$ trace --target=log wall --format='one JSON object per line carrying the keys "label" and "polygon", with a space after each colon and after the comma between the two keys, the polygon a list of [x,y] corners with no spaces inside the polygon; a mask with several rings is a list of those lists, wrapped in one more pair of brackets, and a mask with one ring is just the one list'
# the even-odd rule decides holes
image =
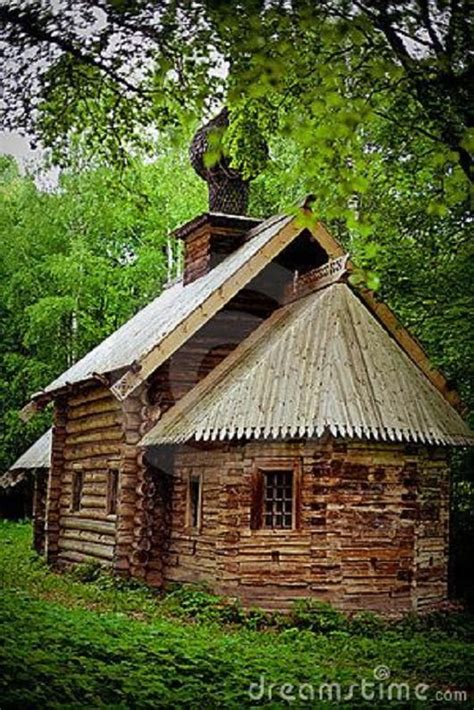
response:
{"label": "log wall", "polygon": [[[116,514],[109,515],[107,511],[107,481],[110,468],[120,470],[123,445],[123,417],[120,404],[104,386],[98,384],[69,395],[63,405],[63,425],[61,431],[61,464],[54,476],[60,478],[59,509],[57,551],[57,560],[60,565],[94,559],[111,566],[115,555]],[[71,510],[73,476],[75,471],[83,471],[83,491],[80,509],[75,512]],[[58,433],[56,428],[53,435],[53,455],[59,444]]]}
{"label": "log wall", "polygon": [[67,399],[59,396],[55,401],[51,456],[51,467],[48,481],[46,499],[45,546],[45,554],[47,561],[51,564],[56,564],[58,559],[59,545],[58,547],[61,514],[60,505],[64,467],[64,450],[66,435],[67,413]]}
{"label": "log wall", "polygon": [[[164,564],[165,564],[164,581],[169,582],[214,582],[218,577],[218,560],[216,548],[221,531],[220,511],[222,499],[221,484],[225,455],[213,452],[212,457],[207,456],[207,466],[199,456],[200,463],[195,465],[193,452],[180,454],[176,466],[172,496],[170,522],[171,526]],[[188,509],[189,501],[189,479],[192,474],[200,474],[202,490],[202,519],[200,529],[195,531],[190,525]]]}
{"label": "log wall", "polygon": [[449,528],[449,470],[444,451],[431,451],[420,462],[417,482],[418,502],[415,554],[415,584],[416,608],[420,611],[431,610],[446,598],[448,582]]}
{"label": "log wall", "polygon": [[[368,609],[394,615],[417,609],[431,608],[446,598],[447,528],[448,524],[447,467],[443,454],[401,445],[328,441],[323,443],[286,443],[256,442],[244,444],[215,446],[209,450],[181,447],[176,455],[171,525],[171,540],[165,562],[165,581],[208,581],[217,592],[238,596],[246,605],[258,605],[268,609],[286,609],[296,598],[312,596],[326,600],[345,610]],[[299,528],[287,531],[251,530],[252,479],[259,466],[288,465],[299,459],[301,472]],[[203,523],[200,532],[189,530],[186,520],[189,475],[201,474],[203,482]]]}

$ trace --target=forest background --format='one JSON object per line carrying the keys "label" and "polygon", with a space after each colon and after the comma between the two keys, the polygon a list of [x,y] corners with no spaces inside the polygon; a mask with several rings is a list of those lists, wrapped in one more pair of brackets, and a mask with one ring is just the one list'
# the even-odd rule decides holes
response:
{"label": "forest background", "polygon": [[[469,420],[474,403],[472,184],[473,178],[472,16],[464,0],[397,2],[327,0],[323,2],[250,2],[113,0],[45,3],[11,1],[0,8],[4,88],[1,106],[4,129],[21,132],[40,144],[47,162],[61,167],[58,185],[42,190],[36,173],[24,173],[10,156],[0,159],[0,471],[4,471],[49,424],[50,411],[23,424],[18,412],[30,397],[153,298],[181,269],[180,246],[169,236],[172,229],[207,209],[206,185],[192,172],[186,151],[198,123],[214,114],[225,104],[230,110],[230,128],[214,133],[208,164],[224,157],[252,180],[250,214],[260,217],[291,209],[309,192],[315,195],[314,211],[349,250],[360,269],[356,277],[386,300],[461,394]],[[460,452],[453,457],[453,580],[459,593],[472,593],[473,576],[468,556],[474,542],[474,479],[472,453]]]}

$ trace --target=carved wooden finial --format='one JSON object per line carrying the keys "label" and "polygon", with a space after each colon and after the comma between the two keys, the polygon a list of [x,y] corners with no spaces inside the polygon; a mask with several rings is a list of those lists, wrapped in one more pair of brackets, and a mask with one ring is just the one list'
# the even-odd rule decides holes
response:
{"label": "carved wooden finial", "polygon": [[230,167],[230,160],[222,154],[217,162],[212,165],[206,165],[206,156],[212,149],[212,141],[210,137],[213,131],[217,133],[226,129],[229,124],[228,111],[225,107],[216,117],[198,129],[192,141],[189,152],[192,166],[201,178],[207,182],[209,194],[209,211],[243,215],[247,213],[249,190],[249,181],[243,179],[240,173],[235,169]]}

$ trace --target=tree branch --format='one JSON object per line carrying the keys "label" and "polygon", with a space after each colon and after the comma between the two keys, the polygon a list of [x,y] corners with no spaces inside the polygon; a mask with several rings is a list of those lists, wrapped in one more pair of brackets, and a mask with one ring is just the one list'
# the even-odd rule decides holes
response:
{"label": "tree branch", "polygon": [[444,54],[444,49],[439,39],[431,20],[429,5],[428,0],[418,0],[420,8],[420,12],[423,24],[427,31],[432,43],[433,49],[438,58],[442,57]]}
{"label": "tree branch", "polygon": [[9,24],[20,30],[28,37],[33,38],[39,42],[46,43],[59,49],[73,57],[79,62],[100,70],[116,82],[135,94],[144,94],[143,90],[128,81],[99,58],[85,51],[59,32],[50,31],[41,23],[39,17],[27,9],[18,10],[6,7],[0,7],[0,22],[5,25]]}

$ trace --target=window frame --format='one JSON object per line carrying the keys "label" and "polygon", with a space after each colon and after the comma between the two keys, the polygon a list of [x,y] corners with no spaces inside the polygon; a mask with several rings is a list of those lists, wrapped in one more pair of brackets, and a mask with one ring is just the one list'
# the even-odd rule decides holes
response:
{"label": "window frame", "polygon": [[[186,518],[187,528],[193,532],[200,532],[202,527],[203,497],[203,478],[201,473],[193,473],[191,472],[188,477],[187,484],[187,501]],[[192,483],[197,482],[199,487],[198,492],[196,523],[194,525],[192,490]]]}
{"label": "window frame", "polygon": [[[252,531],[273,535],[278,534],[288,534],[298,530],[301,525],[301,479],[302,461],[300,457],[287,457],[274,459],[264,458],[256,458],[252,469],[250,527]],[[265,474],[273,472],[286,472],[292,474],[292,522],[291,527],[274,528],[265,526],[265,513],[264,509],[265,503]]]}
{"label": "window frame", "polygon": [[117,513],[120,478],[120,471],[118,466],[111,464],[109,467],[107,473],[106,505],[106,515],[116,517]]}
{"label": "window frame", "polygon": [[[71,488],[70,511],[72,513],[80,513],[82,509],[82,501],[84,493],[84,469],[78,466],[73,468],[72,473]],[[76,482],[80,480],[80,485]]]}

